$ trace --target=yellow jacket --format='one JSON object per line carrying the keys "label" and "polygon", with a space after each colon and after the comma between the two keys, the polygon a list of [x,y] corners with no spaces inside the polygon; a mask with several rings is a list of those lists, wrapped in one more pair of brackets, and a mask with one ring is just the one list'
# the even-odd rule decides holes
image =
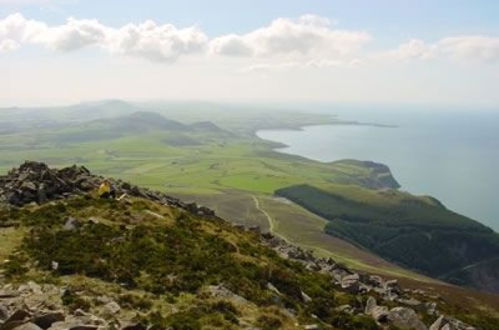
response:
{"label": "yellow jacket", "polygon": [[111,187],[109,183],[107,182],[103,182],[99,187],[98,191],[98,195],[101,196],[107,193],[110,193],[111,191]]}

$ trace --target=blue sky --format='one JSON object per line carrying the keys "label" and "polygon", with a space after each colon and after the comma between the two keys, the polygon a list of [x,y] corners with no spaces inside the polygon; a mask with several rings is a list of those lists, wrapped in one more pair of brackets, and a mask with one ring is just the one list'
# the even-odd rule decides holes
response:
{"label": "blue sky", "polygon": [[[9,95],[0,95],[0,104],[9,104],[28,99],[32,102],[65,101],[104,97],[121,97],[129,95],[133,98],[227,98],[226,88],[241,88],[231,94],[238,99],[281,100],[299,95],[301,100],[355,102],[396,102],[473,103],[478,100],[489,105],[499,104],[499,97],[492,95],[490,86],[499,76],[499,1],[471,0],[352,0],[348,1],[314,0],[175,1],[89,0],[0,0],[0,70],[8,72],[10,80],[4,83]],[[119,75],[124,88],[102,88],[94,93],[81,91],[89,79],[88,71],[111,84],[117,84],[110,76]],[[164,73],[152,79],[155,83],[176,87],[167,92],[155,86],[138,92],[137,74],[148,71]],[[29,74],[39,76],[47,72],[42,65],[53,70],[54,78],[44,87]],[[133,24],[141,36],[123,49],[124,41],[130,43],[130,31],[123,31],[128,24]],[[72,72],[71,78],[80,82],[74,92],[63,85],[68,72]],[[144,24],[148,19],[155,22],[153,38]],[[163,27],[171,23],[175,29],[165,37]],[[205,85],[213,81],[220,89]],[[9,30],[2,35],[2,22]],[[65,90],[65,97],[58,96],[61,90]],[[303,82],[290,84],[290,79]],[[26,87],[26,79],[33,83]],[[75,21],[67,23],[71,16]]]}
{"label": "blue sky", "polygon": [[132,22],[140,22],[147,19],[153,19],[159,22],[169,22],[180,26],[198,24],[210,35],[234,32],[242,33],[263,25],[277,17],[297,17],[307,12],[335,19],[344,28],[366,29],[387,39],[416,36],[427,38],[434,38],[449,34],[460,33],[482,33],[499,32],[499,1],[489,0],[346,0],[339,1],[329,0],[226,0],[195,1],[191,0],[173,1],[137,0],[104,0],[28,1],[0,0],[1,15],[5,16],[13,12],[20,12],[31,18],[53,23],[63,23],[69,15],[79,18],[97,18],[104,23],[117,26]]}

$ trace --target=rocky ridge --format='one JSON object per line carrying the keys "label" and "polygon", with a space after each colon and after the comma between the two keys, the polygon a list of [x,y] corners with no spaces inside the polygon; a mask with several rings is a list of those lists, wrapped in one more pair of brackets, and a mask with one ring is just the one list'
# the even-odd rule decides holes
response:
{"label": "rocky ridge", "polygon": [[[414,290],[401,288],[396,279],[387,280],[377,275],[362,274],[353,271],[342,265],[337,263],[331,258],[320,258],[314,256],[312,252],[293,245],[280,238],[269,233],[262,233],[262,240],[270,247],[279,253],[282,257],[303,263],[307,269],[331,275],[334,282],[349,292],[356,294],[369,296],[363,310],[349,305],[341,306],[337,309],[351,313],[364,313],[374,318],[378,324],[387,326],[391,324],[404,329],[428,330],[446,330],[450,329],[461,330],[472,330],[476,328],[449,316],[443,315],[438,309],[437,303],[433,302],[429,303],[418,300],[414,296],[430,298],[437,298],[420,289]],[[422,311],[427,314],[439,316],[435,322],[427,327],[418,317],[415,310]],[[374,295],[379,296],[381,301],[391,305],[396,304],[400,306],[390,308],[386,306],[379,305]]]}
{"label": "rocky ridge", "polygon": [[[17,206],[22,206],[31,203],[43,203],[52,200],[62,199],[76,195],[82,195],[98,188],[105,178],[101,176],[93,175],[86,167],[75,165],[61,169],[55,169],[51,168],[46,164],[39,162],[27,161],[18,168],[14,168],[6,176],[0,176],[0,203],[3,202]],[[180,208],[199,215],[214,215],[214,211],[202,206],[199,206],[195,203],[186,203],[165,194],[140,187],[116,179],[108,178],[116,192],[118,196],[125,194],[130,196],[141,197],[164,204]]]}
{"label": "rocky ridge", "polygon": [[[476,328],[440,312],[437,303],[426,301],[436,298],[420,290],[402,289],[396,280],[388,280],[376,275],[363,274],[353,271],[329,258],[317,258],[310,252],[293,245],[270,233],[260,233],[257,227],[248,228],[240,227],[241,231],[251,231],[260,236],[262,244],[276,251],[281,257],[301,263],[310,271],[331,275],[331,281],[345,291],[359,296],[364,302],[356,306],[346,305],[336,307],[336,311],[356,315],[370,315],[382,329],[394,326],[405,329],[428,330],[471,330]],[[147,328],[147,324],[136,323],[119,317],[121,305],[103,294],[99,299],[101,306],[97,315],[79,309],[70,310],[62,303],[72,292],[66,288],[50,284],[38,284],[32,281],[21,284],[6,284],[0,290],[0,330],[28,330],[49,329],[53,330],[66,329],[76,330],[117,329],[137,330]],[[59,170],[53,169],[42,163],[26,162],[17,169],[13,169],[6,176],[0,177],[0,201],[16,206],[21,206],[32,203],[43,203],[73,196],[87,194],[98,187],[103,177],[93,175],[85,167],[73,166]],[[118,180],[110,180],[118,194],[145,198],[166,205],[177,207],[197,215],[214,217],[215,213],[211,210],[195,204],[187,204],[161,193],[137,187]],[[230,297],[244,305],[245,300],[220,284],[207,289],[212,296]],[[418,314],[423,313],[437,319],[431,324],[425,324]],[[274,284],[269,282],[266,287],[279,297],[280,293]],[[313,300],[302,290],[302,300],[307,303]],[[306,329],[320,329],[319,325],[309,324],[302,327]],[[69,231],[74,224],[74,219],[68,219],[66,223]]]}

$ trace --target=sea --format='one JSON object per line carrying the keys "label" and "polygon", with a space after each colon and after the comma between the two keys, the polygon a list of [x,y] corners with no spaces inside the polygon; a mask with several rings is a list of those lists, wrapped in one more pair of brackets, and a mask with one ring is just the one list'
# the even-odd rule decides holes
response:
{"label": "sea", "polygon": [[261,138],[285,144],[287,147],[276,149],[280,152],[297,155],[324,162],[346,159],[368,160],[383,163],[389,166],[393,174],[404,190],[414,194],[434,196],[446,205],[449,209],[481,222],[499,232],[499,111],[488,110],[434,110],[426,108],[422,110],[414,109],[367,110],[339,109],[322,109],[316,112],[326,112],[337,115],[337,120],[354,121],[362,124],[343,124],[307,126],[299,130],[261,130],[256,133]]}

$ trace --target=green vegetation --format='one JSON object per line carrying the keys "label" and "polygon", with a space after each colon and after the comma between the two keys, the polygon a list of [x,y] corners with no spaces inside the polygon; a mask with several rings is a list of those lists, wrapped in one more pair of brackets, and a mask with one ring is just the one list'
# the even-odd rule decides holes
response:
{"label": "green vegetation", "polygon": [[[470,279],[463,281],[461,276],[448,276],[472,264],[490,260],[496,260],[499,252],[499,236],[487,227],[477,222],[449,211],[436,201],[424,197],[417,199],[405,193],[393,191],[388,192],[367,190],[357,187],[351,187],[346,191],[341,189],[341,194],[335,191],[336,187],[331,185],[326,191],[306,184],[279,189],[276,193],[329,220],[325,230],[329,233],[369,249],[388,259],[412,268],[416,268],[427,274],[462,284],[475,283]],[[488,283],[482,283],[486,289]]]}
{"label": "green vegetation", "polygon": [[[230,112],[229,106],[201,105],[132,105],[118,100],[63,108],[1,111],[0,117],[6,124],[0,139],[0,171],[5,172],[27,159],[43,161],[51,165],[60,167],[76,163],[84,165],[95,173],[119,178],[173,195],[198,201],[214,209],[224,218],[248,225],[258,225],[264,230],[269,229],[297,244],[327,256],[332,256],[353,268],[431,282],[431,280],[395,265],[370,252],[366,248],[389,260],[459,284],[468,284],[481,279],[477,275],[482,267],[493,270],[494,261],[488,259],[496,250],[497,235],[484,226],[445,209],[438,201],[429,197],[418,197],[393,190],[373,190],[365,188],[396,187],[396,182],[387,169],[375,164],[351,160],[323,163],[272,151],[278,145],[255,137],[254,131],[264,128],[297,128],[303,125],[335,122],[334,117],[307,113],[257,111],[254,107]],[[325,195],[314,190],[314,200],[297,201],[304,209],[295,204],[272,199],[274,192],[304,184],[325,191]],[[462,256],[459,243],[463,238],[470,249]],[[166,117],[141,112],[152,109]],[[434,251],[449,251],[440,258]],[[34,116],[33,122],[25,123],[26,116]],[[327,232],[336,236],[325,235],[324,228],[327,224]],[[324,219],[342,219],[329,222]],[[254,200],[260,201],[258,208]],[[485,248],[480,249],[483,240]]]}
{"label": "green vegetation", "polygon": [[[355,303],[355,296],[342,292],[332,282],[330,276],[306,270],[302,264],[280,258],[273,250],[262,245],[257,234],[240,230],[217,218],[201,218],[142,199],[135,199],[131,202],[108,200],[98,200],[85,196],[49,204],[39,207],[27,207],[20,209],[2,210],[0,218],[12,221],[14,226],[27,228],[23,241],[11,254],[8,262],[3,265],[10,280],[36,279],[38,283],[49,277],[61,279],[71,276],[83,276],[119,286],[130,292],[143,292],[147,295],[151,295],[151,299],[138,299],[129,294],[121,299],[134,306],[150,306],[155,297],[162,297],[174,304],[180,303],[186,295],[197,296],[210,286],[222,284],[231,291],[245,299],[257,309],[256,323],[270,329],[290,322],[290,316],[281,312],[282,308],[293,309],[299,322],[319,322],[310,318],[312,314],[319,316],[328,328],[378,329],[373,320],[334,312],[339,303],[346,300]],[[228,301],[212,301],[200,298],[191,301],[188,308],[170,314],[144,313],[143,317],[160,329],[170,326],[176,329],[197,329],[204,325],[228,327],[238,324],[238,317],[244,312]],[[88,311],[93,304],[70,290],[63,297],[63,303],[71,309],[81,308]],[[83,220],[77,228],[65,228],[64,223],[69,216]],[[306,292],[315,303],[304,303],[301,292]],[[268,283],[272,283],[280,293],[268,289]],[[151,211],[163,217],[148,217]],[[100,221],[86,221],[89,216]],[[54,269],[54,261],[59,266]]]}
{"label": "green vegetation", "polygon": [[[60,121],[71,120],[69,124],[47,129],[40,128],[2,134],[0,141],[0,171],[6,172],[26,159],[43,161],[53,166],[62,167],[76,163],[84,165],[95,173],[119,178],[144,186],[200,202],[214,209],[225,218],[248,225],[258,225],[264,230],[269,227],[268,218],[255,206],[253,196],[264,197],[272,195],[276,189],[299,183],[326,183],[336,181],[358,183],[360,178],[369,177],[369,170],[360,164],[350,162],[322,163],[271,151],[277,144],[256,138],[253,131],[258,128],[285,127],[298,127],[303,124],[325,123],[332,121],[331,117],[320,115],[289,113],[262,114],[253,109],[249,112],[216,111],[213,115],[208,116],[201,111],[168,110],[168,118],[172,118],[192,127],[192,123],[205,121],[208,117],[222,128],[222,132],[206,124],[191,130],[171,130],[152,125],[151,129],[136,130],[124,136],[122,131],[113,132],[113,125],[131,121],[125,117],[114,122],[108,119],[90,123],[74,122],[80,114],[91,120],[116,116],[121,102],[112,101],[107,104],[79,106],[68,109],[43,110],[39,115],[47,115],[46,120]],[[352,260],[348,252],[346,258],[350,266],[362,269],[372,269],[370,257],[359,260]],[[7,122],[15,122],[17,112],[3,111],[0,115]],[[323,246],[322,242],[302,242],[298,236],[295,244],[306,243],[307,247]],[[144,109],[125,105],[121,106],[124,114]],[[322,227],[314,225],[315,236],[324,238]],[[277,219],[280,209],[271,209],[267,212]],[[336,243],[325,247],[337,254]],[[293,216],[293,206],[288,204],[287,216]],[[78,136],[79,142],[73,141],[67,134]],[[308,214],[303,220],[317,221]],[[100,134],[112,134],[114,138],[105,137]]]}

